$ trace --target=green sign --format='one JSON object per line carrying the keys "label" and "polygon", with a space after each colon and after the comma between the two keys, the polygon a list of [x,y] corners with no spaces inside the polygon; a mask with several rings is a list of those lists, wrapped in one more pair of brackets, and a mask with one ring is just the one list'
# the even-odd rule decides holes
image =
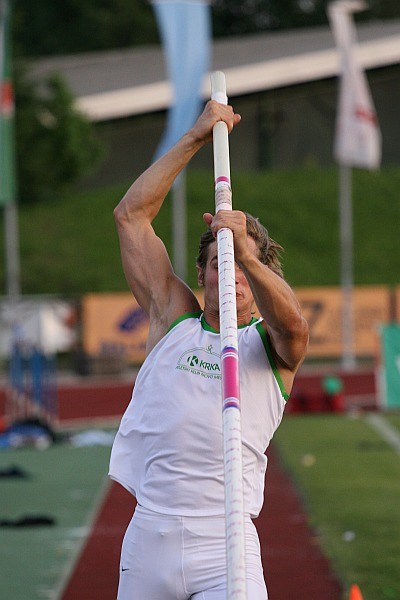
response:
{"label": "green sign", "polygon": [[385,393],[385,403],[388,408],[400,408],[400,325],[394,324],[390,324],[382,326],[381,333],[381,343],[383,363],[383,381]]}

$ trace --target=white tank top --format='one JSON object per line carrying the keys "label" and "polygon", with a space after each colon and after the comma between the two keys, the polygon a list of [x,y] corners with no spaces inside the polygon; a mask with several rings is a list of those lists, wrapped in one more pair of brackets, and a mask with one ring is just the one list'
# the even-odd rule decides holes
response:
{"label": "white tank top", "polygon": [[[190,313],[180,317],[148,355],[137,376],[131,401],[123,417],[112,448],[109,475],[130,491],[142,506],[160,513],[185,516],[224,515],[223,441],[220,354],[220,335],[205,322],[201,313]],[[260,322],[254,319],[250,325],[238,328],[244,491],[244,510],[253,517],[258,516],[263,503],[264,481],[267,459],[264,453],[282,418],[287,395],[271,354],[266,334]]]}

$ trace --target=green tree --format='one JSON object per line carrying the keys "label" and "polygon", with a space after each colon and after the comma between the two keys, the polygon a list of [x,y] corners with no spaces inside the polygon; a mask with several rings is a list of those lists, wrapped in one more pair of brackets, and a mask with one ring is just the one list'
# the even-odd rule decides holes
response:
{"label": "green tree", "polygon": [[96,164],[102,153],[102,148],[96,139],[92,124],[74,108],[72,95],[63,81],[58,75],[41,82],[34,82],[22,71],[18,70],[15,75],[16,107],[16,141],[18,188],[18,197],[21,202],[32,202],[47,198],[54,198],[71,184],[75,182]]}
{"label": "green tree", "polygon": [[[326,25],[328,21],[326,13],[327,6],[330,0],[215,0],[213,6],[214,36],[249,33],[274,29],[287,29],[320,25]],[[400,3],[396,0],[367,0],[368,9],[356,17],[360,20],[369,20],[379,18],[391,18],[400,17]]]}
{"label": "green tree", "polygon": [[370,13],[373,18],[400,18],[400,4],[398,0],[370,0],[369,4],[370,6]]}
{"label": "green tree", "polygon": [[28,56],[33,57],[56,54],[65,54],[139,45],[156,42],[158,38],[157,26],[151,5],[145,0],[13,0],[13,25],[14,55],[19,56]]}
{"label": "green tree", "polygon": [[[157,43],[160,39],[153,9],[149,0],[13,0],[13,36],[15,56],[36,57],[48,55],[76,53]],[[236,34],[242,34],[275,29],[286,29],[327,24],[326,8],[329,0],[214,0],[210,0],[212,8],[214,37]],[[368,10],[357,16],[359,20],[400,17],[400,0],[367,0]]]}

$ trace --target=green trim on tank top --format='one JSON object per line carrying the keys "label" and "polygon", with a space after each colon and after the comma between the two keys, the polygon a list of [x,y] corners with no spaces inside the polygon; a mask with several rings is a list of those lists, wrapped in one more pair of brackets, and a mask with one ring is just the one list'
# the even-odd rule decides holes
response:
{"label": "green trim on tank top", "polygon": [[[204,314],[202,314],[201,317],[201,324],[204,330],[214,333],[219,334],[219,331],[218,331],[208,324],[205,319]],[[259,320],[258,319],[254,317],[253,316],[248,324],[240,325],[239,324],[238,329],[242,329],[251,325],[257,322]]]}
{"label": "green trim on tank top", "polygon": [[264,328],[260,322],[256,324],[256,328],[259,333],[265,349],[269,362],[274,374],[276,380],[279,386],[282,395],[286,402],[289,398],[289,395],[286,391],[280,374],[276,365],[270,346],[267,334]]}
{"label": "green trim on tank top", "polygon": [[171,324],[168,328],[167,333],[168,333],[178,324],[184,320],[190,318],[198,318],[202,315],[202,311],[200,309],[200,311],[184,313],[172,322]]}

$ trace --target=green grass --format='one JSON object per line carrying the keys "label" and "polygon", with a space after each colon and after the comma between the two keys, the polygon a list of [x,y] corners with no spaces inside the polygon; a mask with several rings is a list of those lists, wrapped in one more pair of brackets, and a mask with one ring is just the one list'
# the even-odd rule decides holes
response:
{"label": "green grass", "polygon": [[[294,416],[285,418],[274,439],[279,449],[282,459],[301,491],[311,524],[318,532],[321,543],[339,576],[348,588],[351,583],[359,584],[365,600],[387,600],[400,598],[399,566],[400,562],[400,514],[399,509],[400,487],[400,458],[363,420],[340,416]],[[348,535],[354,535],[354,539],[346,541]]]}
{"label": "green grass", "polygon": [[[118,242],[111,212],[129,185],[128,183],[86,193],[71,193],[61,199],[32,206],[22,206],[19,211],[22,278],[22,291],[26,294],[46,293],[66,295],[100,291],[118,291],[127,289],[121,267]],[[338,169],[309,168],[233,174],[233,199],[235,208],[249,211],[259,217],[268,228],[271,235],[285,247],[283,259],[287,279],[293,286],[324,285],[336,285],[340,282],[338,188]],[[377,173],[353,170],[354,241],[354,276],[356,284],[398,284],[398,257],[400,253],[400,238],[397,225],[400,221],[400,204],[397,199],[400,186],[400,168],[389,168]],[[187,177],[188,223],[189,252],[188,259],[189,285],[196,286],[194,266],[198,239],[203,229],[202,213],[213,210],[214,201],[212,173],[189,170]],[[157,231],[171,249],[171,203],[168,198],[155,224]],[[0,227],[0,282],[4,290],[5,270],[3,231]]]}
{"label": "green grass", "polygon": [[387,420],[395,427],[400,431],[400,414],[396,413],[394,414],[390,414],[387,416]]}

